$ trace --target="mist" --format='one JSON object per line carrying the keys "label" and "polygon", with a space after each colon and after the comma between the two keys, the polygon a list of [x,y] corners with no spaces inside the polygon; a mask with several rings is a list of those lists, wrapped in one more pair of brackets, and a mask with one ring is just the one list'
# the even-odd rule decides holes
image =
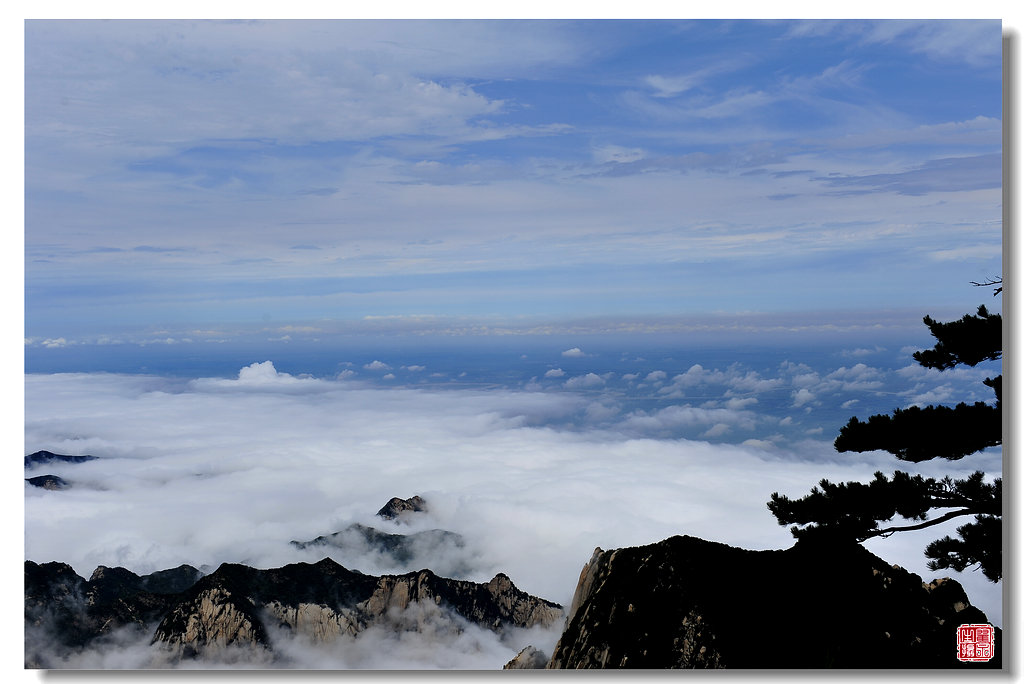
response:
{"label": "mist", "polygon": [[[236,379],[171,380],[150,376],[67,374],[26,376],[25,453],[40,449],[99,457],[85,463],[38,466],[26,475],[56,474],[72,485],[60,492],[25,485],[25,558],[38,562],[64,561],[86,579],[97,565],[118,566],[143,574],[188,563],[210,573],[225,561],[266,568],[329,556],[345,567],[371,574],[397,573],[429,568],[440,574],[483,583],[502,571],[522,590],[568,607],[581,569],[595,549],[642,545],[681,533],[752,549],[788,548],[794,541],[765,508],[773,491],[800,496],[819,480],[868,480],[876,470],[891,471],[897,466],[887,453],[852,454],[838,462],[829,441],[804,440],[784,457],[768,443],[714,444],[706,441],[638,436],[636,414],[609,419],[608,396],[519,390],[382,388],[349,380],[305,378],[278,373],[268,361],[243,368]],[[499,668],[523,646],[464,625],[457,629],[432,618],[433,633],[448,635],[425,646],[421,636],[370,631],[324,661],[317,646],[292,637],[268,666],[333,667]],[[925,568],[924,544],[955,529],[954,522],[918,533],[872,540],[869,550],[925,578],[951,574],[995,624],[1001,624],[1001,589],[977,573],[934,573]],[[357,543],[297,548],[290,543],[342,531],[355,522],[395,535],[439,529],[462,535],[463,546],[415,547],[406,563]],[[127,635],[107,652],[74,656],[69,667],[139,667],[149,656],[137,635]],[[979,468],[995,478],[1001,469],[999,452],[984,452],[966,463],[916,464],[916,473],[962,477]],[[374,513],[392,497],[424,496],[430,510],[388,522]],[[589,412],[606,417],[594,429],[565,428],[565,417]]]}
{"label": "mist", "polygon": [[562,628],[561,622],[548,627],[510,628],[500,633],[493,632],[442,609],[432,602],[412,602],[405,610],[392,608],[385,617],[355,635],[342,634],[329,642],[318,641],[310,636],[282,626],[268,628],[269,647],[234,645],[207,650],[201,659],[182,659],[164,645],[150,643],[156,625],[121,627],[96,639],[85,648],[57,648],[48,623],[28,627],[25,634],[27,650],[42,658],[46,669],[106,670],[199,669],[267,669],[452,670],[463,669],[486,670],[499,669],[527,644],[551,654]]}

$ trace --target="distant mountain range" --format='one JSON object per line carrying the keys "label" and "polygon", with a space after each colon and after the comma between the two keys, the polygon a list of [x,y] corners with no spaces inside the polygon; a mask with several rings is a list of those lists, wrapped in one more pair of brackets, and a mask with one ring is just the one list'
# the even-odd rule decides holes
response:
{"label": "distant mountain range", "polygon": [[81,463],[98,458],[91,455],[68,455],[58,454],[45,450],[41,450],[25,456],[25,468],[30,468],[39,465],[57,462],[62,463]]}
{"label": "distant mountain range", "polygon": [[520,591],[505,574],[498,574],[487,584],[443,578],[427,570],[398,575],[373,576],[351,571],[327,558],[314,564],[298,563],[264,571],[237,564],[223,564],[213,573],[200,577],[199,571],[189,565],[141,577],[122,568],[99,567],[86,581],[65,564],[25,562],[25,604],[26,634],[42,632],[50,637],[40,649],[26,642],[26,668],[51,668],[48,653],[82,649],[125,626],[153,630],[151,644],[163,649],[172,663],[212,655],[229,647],[272,651],[269,631],[283,626],[318,643],[355,635],[376,624],[398,630],[409,626],[395,620],[398,613],[420,602],[490,630],[551,625],[565,617],[561,606]]}
{"label": "distant mountain range", "polygon": [[[100,565],[86,581],[65,563],[25,561],[26,668],[61,667],[61,657],[109,642],[117,630],[134,629],[171,665],[216,656],[228,649],[253,649],[272,662],[276,652],[272,634],[283,630],[326,645],[378,627],[396,633],[431,629],[423,617],[405,618],[406,610],[427,610],[455,625],[462,621],[502,635],[515,628],[565,625],[551,657],[530,645],[504,666],[508,669],[673,668],[787,669],[802,668],[999,668],[1002,663],[1002,630],[995,629],[995,657],[983,664],[956,660],[957,626],[989,622],[956,581],[940,578],[929,583],[851,543],[800,542],[785,551],[750,551],[691,537],[676,537],[646,546],[605,551],[598,549],[584,568],[567,614],[559,605],[519,590],[508,576],[500,573],[486,583],[441,577],[428,569],[400,574],[373,576],[346,568],[329,558],[264,570],[227,562],[208,575],[188,565],[146,575]],[[372,548],[398,562],[414,559],[413,548],[458,549],[465,543],[459,535],[442,529],[395,535],[355,523],[341,531],[292,545],[300,549],[357,546]],[[427,510],[427,501],[394,499],[377,513],[383,518],[400,518]]]}
{"label": "distant mountain range", "polygon": [[[25,469],[31,469],[40,465],[46,465],[54,463],[81,463],[96,459],[93,455],[68,455],[58,454],[45,450],[41,450],[25,456]],[[62,490],[70,487],[71,483],[56,475],[47,474],[24,478],[30,485],[50,490]]]}

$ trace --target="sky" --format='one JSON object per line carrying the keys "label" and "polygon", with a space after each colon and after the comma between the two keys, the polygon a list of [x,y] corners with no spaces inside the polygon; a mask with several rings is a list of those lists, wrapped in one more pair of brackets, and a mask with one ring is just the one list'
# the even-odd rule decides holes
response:
{"label": "sky", "polygon": [[[390,497],[422,494],[433,508],[410,529],[449,528],[468,540],[461,554],[414,559],[483,582],[501,570],[528,592],[566,604],[592,549],[648,543],[680,532],[750,548],[785,548],[793,539],[764,506],[773,491],[801,497],[820,479],[862,480],[898,468],[931,476],[1003,473],[1000,448],[957,463],[902,464],[881,453],[836,455],[831,442],[845,420],[912,405],[992,399],[979,380],[1000,372],[1000,363],[940,373],[918,367],[910,354],[932,344],[920,318],[955,319],[983,304],[1000,312],[1003,299],[969,284],[1002,275],[1002,47],[999,21],[30,21],[25,24],[24,425],[24,448],[101,456],[96,461],[47,469],[74,483],[64,492],[25,488],[25,559],[69,561],[86,578],[99,563],[148,572],[185,563],[247,562],[264,568],[319,556],[288,545],[358,523],[383,526],[372,514]],[[431,645],[380,641],[380,649],[419,667],[499,666],[519,649],[472,631]],[[930,579],[921,550],[946,527],[869,542],[868,549]],[[85,654],[74,666],[146,667],[146,652],[127,636],[118,650]],[[955,576],[996,624],[1002,623],[1001,588],[970,572]],[[398,571],[370,553],[335,559],[373,573]],[[334,662],[289,641],[295,663]],[[348,650],[345,665],[377,666],[379,654]],[[530,635],[542,647],[558,635]]]}
{"label": "sky", "polygon": [[869,317],[893,309],[916,325],[925,311],[956,316],[980,303],[970,282],[1001,276],[1001,34],[999,21],[80,21],[36,20],[25,24],[25,338],[29,348],[171,341],[196,344],[289,335],[292,340],[387,329],[446,335],[453,331],[564,329],[573,322],[685,328],[692,316],[795,315],[822,325],[838,314]]}

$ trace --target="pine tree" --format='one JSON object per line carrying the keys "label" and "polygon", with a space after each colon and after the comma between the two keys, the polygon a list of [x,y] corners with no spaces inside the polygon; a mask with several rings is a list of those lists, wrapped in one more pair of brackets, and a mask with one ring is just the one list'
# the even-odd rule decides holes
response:
{"label": "pine tree", "polygon": [[[952,568],[958,571],[977,564],[988,579],[998,581],[1002,575],[1001,540],[1001,478],[987,484],[980,470],[963,480],[925,478],[897,470],[890,479],[878,471],[871,482],[832,483],[824,478],[807,496],[794,500],[774,492],[767,507],[782,525],[793,525],[791,531],[796,538],[852,538],[859,542],[870,538],[930,527],[961,516],[974,516],[974,521],[957,528],[958,538],[947,536],[930,543],[925,549],[929,570]],[[936,458],[957,460],[1001,443],[1001,375],[983,380],[995,393],[995,405],[978,402],[971,405],[914,407],[894,410],[892,414],[871,416],[866,422],[854,417],[841,430],[834,444],[838,452],[886,450],[902,461],[919,462]],[[976,315],[967,315],[956,321],[941,323],[926,315],[923,321],[937,341],[932,349],[914,353],[914,359],[922,366],[943,371],[962,365],[974,366],[986,360],[1000,360],[1002,352],[1001,317],[980,306]],[[915,524],[880,527],[879,523],[891,521],[898,514]],[[936,517],[928,517],[932,511],[943,511]]]}

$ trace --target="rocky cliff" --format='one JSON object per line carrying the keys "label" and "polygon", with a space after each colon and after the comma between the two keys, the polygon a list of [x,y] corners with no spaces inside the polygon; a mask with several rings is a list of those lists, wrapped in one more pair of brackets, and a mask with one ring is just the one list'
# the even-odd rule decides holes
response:
{"label": "rocky cliff", "polygon": [[185,565],[149,575],[139,576],[123,568],[98,567],[88,581],[78,576],[70,566],[57,562],[39,564],[26,560],[24,573],[26,649],[25,655],[26,667],[50,667],[47,654],[58,655],[82,647],[124,626],[145,629],[164,614],[174,604],[176,594],[192,586],[200,576],[198,569]]}
{"label": "rocky cliff", "polygon": [[989,622],[983,613],[971,605],[959,584],[947,578],[925,584],[920,577],[887,563],[855,544],[833,545],[800,543],[787,550],[751,551],[689,537],[677,536],[649,546],[596,552],[583,570],[569,612],[566,628],[553,653],[547,668],[878,668],[1001,667],[1001,630],[997,630],[995,658],[987,664],[961,663],[956,659],[956,629],[959,624]]}
{"label": "rocky cliff", "polygon": [[378,516],[388,520],[400,520],[406,518],[409,514],[419,512],[425,512],[428,510],[426,501],[420,495],[415,495],[407,499],[402,499],[395,496],[385,504],[377,513]]}
{"label": "rocky cliff", "polygon": [[548,626],[563,618],[562,607],[522,592],[502,573],[486,584],[442,578],[427,570],[401,575],[370,576],[351,571],[327,558],[315,564],[298,563],[271,570],[260,570],[226,563],[182,595],[158,626],[152,641],[168,645],[186,656],[231,645],[269,647],[268,628],[284,626],[317,641],[330,640],[342,634],[354,635],[367,627],[393,618],[415,603],[425,603],[453,613],[470,622],[497,631],[512,627]]}

